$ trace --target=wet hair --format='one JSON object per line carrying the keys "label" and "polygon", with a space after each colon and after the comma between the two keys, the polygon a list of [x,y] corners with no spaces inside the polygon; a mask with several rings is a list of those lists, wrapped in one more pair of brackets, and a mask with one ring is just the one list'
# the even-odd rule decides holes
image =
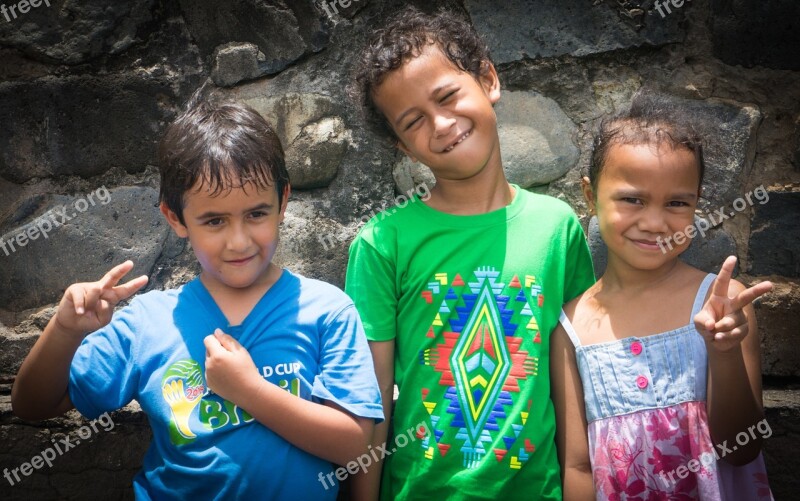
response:
{"label": "wet hair", "polygon": [[211,196],[236,188],[252,185],[262,190],[277,189],[279,207],[282,202],[285,187],[289,185],[289,178],[280,141],[273,128],[257,111],[246,105],[233,102],[217,103],[208,97],[204,97],[201,89],[190,99],[185,111],[168,126],[158,148],[158,159],[160,174],[160,201],[176,214],[181,223],[185,224],[183,216],[184,194],[200,185],[211,191]]}
{"label": "wet hair", "polygon": [[399,68],[409,60],[419,56],[427,46],[436,45],[457,68],[470,74],[477,79],[486,72],[491,61],[488,47],[469,22],[448,11],[443,9],[432,15],[426,14],[413,7],[406,7],[391,18],[386,25],[372,31],[354,67],[352,82],[348,89],[350,96],[361,108],[363,117],[373,130],[385,137],[396,140],[396,135],[383,114],[376,106],[373,99],[374,94],[388,74]]}
{"label": "wet hair", "polygon": [[693,153],[699,170],[699,180],[698,189],[702,185],[705,169],[702,138],[692,125],[690,117],[676,104],[659,95],[646,93],[635,96],[630,108],[612,117],[603,120],[599,131],[595,137],[589,170],[589,177],[592,188],[596,191],[599,179],[612,147],[622,145],[651,145],[660,150],[664,145],[674,150],[682,148]]}

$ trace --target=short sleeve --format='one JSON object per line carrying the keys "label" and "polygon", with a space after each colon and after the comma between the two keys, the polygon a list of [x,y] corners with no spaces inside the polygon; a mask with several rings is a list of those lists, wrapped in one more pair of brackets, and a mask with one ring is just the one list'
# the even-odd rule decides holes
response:
{"label": "short sleeve", "polygon": [[367,338],[371,341],[388,341],[394,339],[396,335],[396,323],[398,303],[395,287],[396,274],[392,261],[380,253],[376,247],[370,243],[363,232],[351,244],[346,275],[345,291],[353,300],[363,323]]}
{"label": "short sleeve", "polygon": [[565,268],[564,297],[564,303],[568,302],[584,292],[596,282],[590,253],[585,235],[574,213],[570,213],[568,221],[567,246],[567,252]]}
{"label": "short sleeve", "polygon": [[136,342],[138,301],[134,300],[130,305],[115,312],[111,322],[103,328],[88,335],[83,341],[76,352],[70,368],[69,385],[69,392],[72,403],[81,414],[90,419],[96,418],[103,413],[121,408],[135,398],[135,394],[138,383],[138,374],[135,361]]}
{"label": "short sleeve", "polygon": [[361,322],[354,306],[350,305],[339,312],[328,325],[321,339],[320,373],[315,377],[312,392],[313,397],[333,402],[342,407],[352,414],[364,418],[372,418],[379,422],[383,421],[383,409],[370,351]]}

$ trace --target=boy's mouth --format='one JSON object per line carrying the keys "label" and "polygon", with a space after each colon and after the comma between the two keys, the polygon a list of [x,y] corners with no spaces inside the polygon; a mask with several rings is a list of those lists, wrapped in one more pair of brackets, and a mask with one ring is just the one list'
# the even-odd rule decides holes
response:
{"label": "boy's mouth", "polygon": [[638,247],[648,250],[660,250],[660,248],[657,241],[644,240],[640,239],[631,239]]}
{"label": "boy's mouth", "polygon": [[447,147],[443,150],[443,154],[451,151],[459,144],[472,134],[472,130],[469,130],[461,135]]}
{"label": "boy's mouth", "polygon": [[240,266],[246,264],[252,260],[255,256],[251,256],[249,257],[236,260],[226,260],[227,263],[236,266]]}

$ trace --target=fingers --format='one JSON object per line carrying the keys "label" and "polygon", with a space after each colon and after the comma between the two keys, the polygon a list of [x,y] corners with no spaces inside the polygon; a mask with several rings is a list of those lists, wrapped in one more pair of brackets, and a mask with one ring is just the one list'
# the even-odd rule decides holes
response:
{"label": "fingers", "polygon": [[768,281],[761,282],[741,292],[732,301],[732,308],[739,310],[752,303],[755,299],[772,290],[773,284]]}
{"label": "fingers", "polygon": [[728,298],[728,290],[733,271],[737,260],[735,256],[729,256],[724,262],[717,277],[713,284],[712,295]]}
{"label": "fingers", "polygon": [[109,288],[115,286],[119,281],[123,277],[133,268],[134,264],[132,260],[128,260],[116,266],[109,271],[100,279],[99,283],[102,288]]}
{"label": "fingers", "polygon": [[112,291],[116,294],[117,298],[116,302],[124,300],[130,297],[147,284],[149,279],[145,274],[141,276],[133,279],[121,285],[113,287]]}

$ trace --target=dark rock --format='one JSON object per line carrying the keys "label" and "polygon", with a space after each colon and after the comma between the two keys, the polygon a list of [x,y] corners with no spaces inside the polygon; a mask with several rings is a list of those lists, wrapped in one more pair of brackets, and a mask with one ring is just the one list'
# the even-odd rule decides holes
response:
{"label": "dark rock", "polygon": [[120,167],[129,172],[141,171],[149,164],[154,164],[156,147],[162,125],[173,113],[171,109],[160,105],[161,101],[177,101],[173,82],[159,81],[130,74],[99,77],[70,77],[62,79],[46,79],[34,82],[0,83],[0,122],[4,124],[0,132],[0,175],[9,180],[21,183],[36,177],[75,175],[87,177],[102,173],[113,167]]}
{"label": "dark rock", "polygon": [[769,275],[773,274],[791,277],[800,277],[800,226],[797,221],[800,216],[800,192],[768,192],[768,199],[762,203],[753,205],[755,214],[752,222],[749,243],[750,261],[752,265],[749,273],[753,275]]}
{"label": "dark rock", "polygon": [[286,1],[282,0],[235,0],[222,6],[213,0],[181,0],[180,4],[191,33],[203,54],[211,56],[215,49],[230,42],[248,42],[256,45],[265,58],[258,62],[259,75],[274,74],[284,69],[306,54],[320,51],[327,43],[328,37],[322,22],[322,15],[309,0]]}
{"label": "dark rock", "polygon": [[765,385],[763,397],[765,416],[769,425],[770,436],[763,441],[763,453],[770,485],[775,500],[789,500],[794,498],[800,490],[800,478],[797,474],[796,464],[797,458],[796,452],[800,447],[800,388],[795,384],[783,385],[772,388]]}
{"label": "dark rock", "polygon": [[741,65],[748,68],[759,66],[777,69],[800,70],[800,3],[795,0],[712,0],[711,26],[714,49],[714,55],[729,65]]}
{"label": "dark rock", "polygon": [[616,50],[647,46],[658,46],[682,41],[685,35],[679,24],[685,14],[683,8],[664,18],[651,9],[643,19],[644,27],[638,30],[621,19],[615,9],[601,3],[593,6],[590,2],[574,2],[562,3],[545,0],[511,0],[503,3],[501,9],[497,4],[478,0],[466,0],[465,6],[478,32],[484,36],[492,50],[492,57],[496,65],[526,59],[555,57],[568,54],[579,57]]}
{"label": "dark rock", "polygon": [[755,307],[759,324],[759,331],[762,341],[762,371],[764,375],[772,376],[793,377],[800,376],[800,345],[797,341],[798,329],[800,325],[800,284],[788,282],[781,280],[773,280],[774,288],[758,300]]}
{"label": "dark rock", "polygon": [[266,60],[266,56],[254,44],[233,42],[219,47],[214,51],[211,78],[217,86],[228,87],[245,80],[252,79],[262,75],[258,65]]}
{"label": "dark rock", "polygon": [[126,280],[143,274],[149,275],[167,236],[168,228],[157,207],[158,193],[153,188],[121,187],[109,191],[102,187],[93,192],[94,205],[89,203],[89,195],[74,197],[51,195],[42,200],[34,218],[28,217],[22,222],[12,220],[6,224],[13,227],[2,236],[0,279],[0,302],[4,309],[18,311],[58,301],[66,288],[72,283],[98,280],[112,267],[130,258],[136,264]]}
{"label": "dark rock", "polygon": [[[262,114],[275,127],[284,147],[287,167],[293,189],[309,189],[327,186],[336,176],[340,165],[352,141],[352,133],[346,126],[341,115],[341,104],[336,103],[329,97],[318,94],[301,94],[291,93],[279,97],[271,98],[256,97],[243,99]],[[266,95],[268,83],[264,83],[264,95]],[[254,89],[261,83],[256,83]]]}
{"label": "dark rock", "polygon": [[562,176],[577,164],[580,152],[573,141],[578,129],[561,109],[556,102],[535,92],[515,92],[505,91],[495,107],[502,154],[503,167],[509,182],[517,184],[524,188],[546,184]]}
{"label": "dark rock", "polygon": [[85,62],[104,54],[116,54],[124,51],[137,42],[137,30],[151,20],[155,0],[122,0],[110,3],[102,0],[83,0],[79,2],[69,2],[62,0],[39,1],[40,5],[23,14],[16,10],[17,18],[13,17],[11,11],[7,13],[8,19],[0,14],[0,45],[15,48],[33,59],[73,65]]}

